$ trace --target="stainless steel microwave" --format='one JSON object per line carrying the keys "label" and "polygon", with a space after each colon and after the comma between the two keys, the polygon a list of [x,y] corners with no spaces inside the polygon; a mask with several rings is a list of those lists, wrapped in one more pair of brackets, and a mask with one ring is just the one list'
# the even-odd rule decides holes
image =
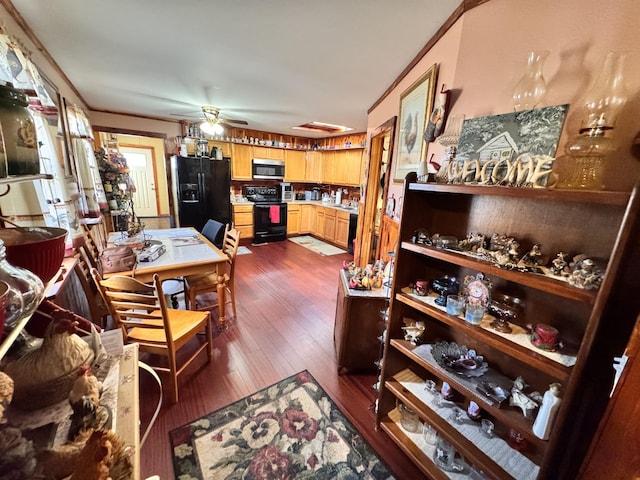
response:
{"label": "stainless steel microwave", "polygon": [[285,166],[284,161],[276,160],[254,158],[252,161],[252,179],[267,179],[284,180],[284,172]]}

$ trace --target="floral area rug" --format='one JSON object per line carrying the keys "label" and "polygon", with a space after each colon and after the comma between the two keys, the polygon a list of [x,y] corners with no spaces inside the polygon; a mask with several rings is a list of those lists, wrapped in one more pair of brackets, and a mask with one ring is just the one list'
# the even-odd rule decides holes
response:
{"label": "floral area rug", "polygon": [[228,480],[359,479],[394,479],[385,465],[309,373],[305,370],[245,398],[170,432],[175,478],[181,480]]}

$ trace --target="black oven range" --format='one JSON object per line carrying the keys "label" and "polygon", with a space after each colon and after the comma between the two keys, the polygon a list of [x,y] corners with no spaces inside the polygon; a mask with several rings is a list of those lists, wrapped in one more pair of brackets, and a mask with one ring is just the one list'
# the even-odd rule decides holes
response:
{"label": "black oven range", "polygon": [[275,186],[243,186],[243,195],[250,201],[254,203],[254,235],[253,244],[259,244],[269,242],[286,240],[287,218],[287,204],[281,200],[279,189]]}

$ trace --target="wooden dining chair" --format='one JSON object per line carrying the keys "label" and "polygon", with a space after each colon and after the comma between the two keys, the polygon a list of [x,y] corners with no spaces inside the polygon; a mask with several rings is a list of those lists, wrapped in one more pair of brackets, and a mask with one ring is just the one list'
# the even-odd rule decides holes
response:
{"label": "wooden dining chair", "polygon": [[105,301],[98,287],[94,281],[91,274],[91,268],[96,267],[91,262],[89,255],[84,245],[80,245],[75,248],[78,259],[74,267],[74,271],[78,279],[87,302],[92,322],[103,328],[107,328],[107,320],[110,313]]}
{"label": "wooden dining chair", "polygon": [[[91,268],[91,274],[107,302],[116,327],[121,329],[126,343],[138,343],[141,351],[166,357],[169,366],[151,366],[157,371],[170,373],[171,397],[174,403],[178,403],[178,377],[196,358],[201,352],[206,351],[208,364],[212,357],[212,336],[210,312],[202,312],[167,308],[160,278],[155,273],[152,285],[127,276],[115,276],[105,280],[101,278],[97,269]],[[205,340],[194,351],[191,346],[184,349],[189,352],[179,367],[177,360],[178,351],[193,339],[204,332]]]}
{"label": "wooden dining chair", "polygon": [[201,232],[201,234],[207,238],[208,240],[219,248],[222,248],[222,246],[226,232],[228,229],[228,224],[226,225],[218,221],[211,219],[209,219],[204,226]]}
{"label": "wooden dining chair", "polygon": [[[211,309],[219,306],[219,298],[212,304],[201,305],[197,303],[197,299],[198,295],[206,293],[217,292],[217,287],[218,271],[205,274],[191,275],[185,277],[186,287],[185,301],[187,309],[200,310]],[[225,302],[230,301],[234,318],[236,315],[236,308],[234,282],[234,274],[235,264],[240,238],[240,231],[236,229],[229,229],[227,225],[225,232],[222,251],[227,255],[226,272],[223,274],[225,287]]]}

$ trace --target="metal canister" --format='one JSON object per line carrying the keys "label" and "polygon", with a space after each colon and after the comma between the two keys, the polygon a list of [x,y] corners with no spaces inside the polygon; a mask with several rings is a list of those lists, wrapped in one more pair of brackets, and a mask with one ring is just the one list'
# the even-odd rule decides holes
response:
{"label": "metal canister", "polygon": [[3,133],[8,175],[27,175],[40,173],[40,166],[35,124],[33,119],[28,110],[28,97],[20,91],[6,86],[0,86],[0,123]]}

